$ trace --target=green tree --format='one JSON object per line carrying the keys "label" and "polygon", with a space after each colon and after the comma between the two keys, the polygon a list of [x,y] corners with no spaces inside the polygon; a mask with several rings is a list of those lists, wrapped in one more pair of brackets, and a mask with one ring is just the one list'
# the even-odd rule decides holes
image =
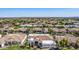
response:
{"label": "green tree", "polygon": [[52,34],[52,32],[51,28],[48,28],[48,33],[51,34]]}
{"label": "green tree", "polygon": [[75,45],[76,50],[78,47],[79,49],[79,39],[77,39]]}
{"label": "green tree", "polygon": [[64,38],[63,40],[59,41],[59,46],[62,47],[67,47],[69,44],[68,40]]}

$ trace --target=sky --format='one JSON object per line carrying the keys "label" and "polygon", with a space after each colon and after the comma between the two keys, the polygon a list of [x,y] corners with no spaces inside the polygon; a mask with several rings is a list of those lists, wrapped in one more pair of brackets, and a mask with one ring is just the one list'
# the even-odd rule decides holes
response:
{"label": "sky", "polygon": [[79,17],[79,8],[0,8],[0,17]]}

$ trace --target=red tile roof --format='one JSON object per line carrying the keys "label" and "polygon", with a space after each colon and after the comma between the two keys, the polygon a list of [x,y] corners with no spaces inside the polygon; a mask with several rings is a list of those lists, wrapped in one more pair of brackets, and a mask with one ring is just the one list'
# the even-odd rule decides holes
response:
{"label": "red tile roof", "polygon": [[54,38],[52,38],[48,35],[43,35],[39,34],[41,35],[29,36],[29,38],[34,38],[34,39],[39,41],[46,40],[52,40]]}

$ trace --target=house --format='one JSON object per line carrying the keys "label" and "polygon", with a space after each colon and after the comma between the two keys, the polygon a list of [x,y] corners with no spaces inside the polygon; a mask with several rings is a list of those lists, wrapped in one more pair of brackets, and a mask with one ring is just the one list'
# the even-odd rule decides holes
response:
{"label": "house", "polygon": [[3,48],[5,43],[3,39],[2,41],[0,38],[0,47]]}
{"label": "house", "polygon": [[44,33],[48,33],[48,28],[44,28]]}
{"label": "house", "polygon": [[62,32],[66,33],[66,29],[64,28],[60,29],[56,28],[51,29],[55,32]]}
{"label": "house", "polygon": [[64,25],[65,28],[77,28],[79,26],[75,25]]}
{"label": "house", "polygon": [[0,47],[3,47],[13,45],[17,44],[22,45],[24,44],[27,37],[26,34],[18,33],[14,34],[8,34],[4,36],[1,38],[0,39]]}
{"label": "house", "polygon": [[26,27],[30,26],[31,28],[32,24],[24,24],[19,26]]}
{"label": "house", "polygon": [[33,28],[33,32],[36,33],[43,33],[43,29],[41,28]]}
{"label": "house", "polygon": [[17,28],[19,29],[15,29],[15,31],[24,33],[28,32],[28,29],[26,28]]}
{"label": "house", "polygon": [[[4,42],[5,41],[1,40],[0,41],[0,47],[3,47],[4,46]],[[0,35],[0,40],[2,38],[2,35]]]}
{"label": "house", "polygon": [[55,34],[54,39],[59,42],[60,41],[64,39],[67,39],[69,43],[76,43],[77,39],[79,39],[79,37],[76,37],[70,34],[65,34],[67,35],[56,35]]}
{"label": "house", "polygon": [[52,36],[51,36],[48,34],[29,34],[28,41],[29,45],[33,47],[33,46],[37,46],[39,48],[49,48],[57,46],[56,45],[55,41],[53,40]]}

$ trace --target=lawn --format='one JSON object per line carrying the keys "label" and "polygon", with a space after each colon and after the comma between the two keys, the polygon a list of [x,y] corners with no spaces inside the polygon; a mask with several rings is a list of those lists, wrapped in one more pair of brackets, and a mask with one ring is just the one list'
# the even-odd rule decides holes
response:
{"label": "lawn", "polygon": [[21,46],[16,45],[12,45],[12,46],[5,48],[1,48],[0,50],[30,50],[32,49],[28,46],[26,46],[23,48],[19,47]]}

